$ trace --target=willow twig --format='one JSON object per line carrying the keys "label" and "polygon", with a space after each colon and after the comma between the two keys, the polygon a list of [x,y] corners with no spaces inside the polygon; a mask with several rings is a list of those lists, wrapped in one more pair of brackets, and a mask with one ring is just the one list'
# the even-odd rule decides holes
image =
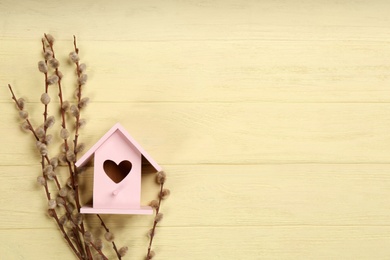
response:
{"label": "willow twig", "polygon": [[[8,84],[8,87],[12,95],[12,99],[13,99],[17,107],[20,111],[23,110],[23,109],[19,103],[17,98],[16,97],[10,84]],[[29,119],[27,117],[25,120],[27,123],[29,127],[29,129],[32,133],[37,141],[39,140],[39,138],[34,129]]]}
{"label": "willow twig", "polygon": [[[153,226],[150,232],[150,238],[147,255],[146,259],[148,260],[151,259],[151,250],[153,241],[155,234],[155,230],[158,222],[156,219],[157,216],[159,212],[161,206],[161,202],[162,200],[161,196],[159,196],[158,203],[158,207],[156,208],[155,215],[155,219],[153,223]],[[164,183],[161,183],[160,186],[160,193],[158,194],[161,194],[163,190]]]}
{"label": "willow twig", "polygon": [[[118,251],[117,247],[114,241],[115,240],[111,241],[113,246],[113,248],[119,260],[123,259],[122,258]],[[101,225],[105,230],[106,232],[110,232],[108,228],[105,224],[102,218],[101,218],[99,214],[96,214],[96,215],[99,219],[101,223]]]}
{"label": "willow twig", "polygon": [[[58,87],[58,91],[59,91],[58,95],[60,103],[61,123],[61,125],[63,129],[67,129],[66,126],[65,110],[63,108],[63,98],[61,80],[62,77],[59,72],[58,67],[56,67],[55,70],[55,74],[56,74],[58,78],[58,83],[57,81]],[[75,181],[74,173],[72,169],[71,164],[68,159],[67,161],[66,159],[68,165],[70,176],[72,180],[72,184],[74,188],[76,184]],[[55,53],[53,45],[53,41],[49,40],[48,35],[44,33],[45,38],[49,44],[50,49],[53,55],[54,60],[55,58]],[[69,146],[66,138],[64,138],[65,153],[69,151]]]}
{"label": "willow twig", "polygon": [[158,195],[158,201],[155,201],[155,200],[151,202],[151,206],[155,209],[155,216],[152,228],[149,233],[150,239],[146,258],[147,260],[151,259],[154,255],[155,254],[152,250],[152,248],[153,240],[155,236],[155,232],[157,225],[162,219],[163,215],[160,211],[161,207],[161,201],[169,196],[170,192],[168,189],[164,189],[164,184],[166,181],[166,175],[164,171],[161,171],[157,173],[156,178],[157,183],[160,184],[160,189]]}
{"label": "willow twig", "polygon": [[[77,177],[78,170],[75,164],[76,160],[77,162],[78,147],[77,149],[78,144],[79,132],[80,124],[79,126],[80,118],[81,104],[80,106],[81,98],[81,89],[82,85],[80,83],[80,77],[81,73],[79,70],[79,64],[78,59],[75,63],[76,65],[77,79],[78,77],[77,83],[78,81],[77,88],[77,106],[79,111],[76,115],[75,130],[74,141],[73,139],[74,144],[73,151],[75,155],[75,159],[73,162],[73,167],[75,176],[76,176],[75,180],[76,184],[78,182]],[[75,185],[75,191],[77,208],[80,209],[79,194],[79,192],[78,185]],[[76,38],[74,35],[74,48],[77,55],[79,51],[77,47],[76,42]]]}

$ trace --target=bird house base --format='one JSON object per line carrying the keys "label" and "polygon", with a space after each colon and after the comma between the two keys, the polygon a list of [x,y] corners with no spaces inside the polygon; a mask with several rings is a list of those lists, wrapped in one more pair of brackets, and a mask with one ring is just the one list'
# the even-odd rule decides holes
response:
{"label": "bird house base", "polygon": [[123,214],[144,215],[149,215],[153,214],[153,210],[151,207],[147,206],[142,206],[138,208],[115,209],[107,208],[94,208],[91,206],[84,206],[80,208],[80,213],[85,214]]}

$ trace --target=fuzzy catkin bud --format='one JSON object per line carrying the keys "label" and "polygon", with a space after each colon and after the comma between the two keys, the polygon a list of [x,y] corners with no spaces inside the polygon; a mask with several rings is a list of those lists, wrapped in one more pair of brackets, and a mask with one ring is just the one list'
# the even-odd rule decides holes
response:
{"label": "fuzzy catkin bud", "polygon": [[83,151],[85,148],[85,144],[83,143],[79,143],[81,144],[78,144],[75,151],[78,153]]}
{"label": "fuzzy catkin bud", "polygon": [[50,60],[53,56],[53,54],[51,50],[45,50],[45,53],[44,51],[43,55],[45,59],[46,60]]}
{"label": "fuzzy catkin bud", "polygon": [[62,104],[61,108],[63,109],[61,110],[67,111],[69,109],[70,105],[69,101],[64,101]]}
{"label": "fuzzy catkin bud", "polygon": [[79,57],[77,53],[73,51],[74,52],[70,52],[69,55],[70,60],[75,63],[79,62]]}
{"label": "fuzzy catkin bud", "polygon": [[64,187],[62,187],[59,191],[59,196],[64,197],[66,197],[68,193],[68,190],[66,186]]}
{"label": "fuzzy catkin bud", "polygon": [[66,205],[67,212],[68,211],[70,213],[72,213],[75,208],[73,204],[69,203]]}
{"label": "fuzzy catkin bud", "polygon": [[155,235],[156,231],[156,230],[152,228],[153,229],[151,229],[147,232],[147,236],[150,238]]}
{"label": "fuzzy catkin bud", "polygon": [[38,176],[37,179],[37,183],[43,186],[47,185],[46,184],[46,181],[44,177],[42,176]]}
{"label": "fuzzy catkin bud", "polygon": [[17,105],[20,110],[23,110],[25,106],[25,100],[23,98],[19,98],[17,101]]}
{"label": "fuzzy catkin bud", "polygon": [[152,200],[149,205],[153,208],[156,209],[159,207],[159,202],[156,200]]}
{"label": "fuzzy catkin bud", "polygon": [[44,174],[46,175],[51,172],[53,171],[53,167],[50,165],[46,165],[43,170]]}
{"label": "fuzzy catkin bud", "polygon": [[105,260],[105,258],[101,255],[98,253],[96,254],[95,255],[93,259],[96,260]]}
{"label": "fuzzy catkin bud", "polygon": [[128,247],[121,247],[118,251],[119,255],[122,257],[124,257],[128,251]]}
{"label": "fuzzy catkin bud", "polygon": [[26,119],[28,118],[28,112],[23,110],[20,110],[19,113],[20,118],[25,120]]}
{"label": "fuzzy catkin bud", "polygon": [[68,199],[70,200],[74,200],[75,198],[75,191],[72,189],[68,191]]}
{"label": "fuzzy catkin bud", "polygon": [[87,231],[85,231],[84,235],[84,239],[85,243],[91,243],[93,240],[93,236],[91,232]]}
{"label": "fuzzy catkin bud", "polygon": [[40,99],[42,104],[47,105],[49,104],[51,100],[49,95],[48,93],[44,93],[41,95],[41,99]]}
{"label": "fuzzy catkin bud", "polygon": [[66,204],[66,200],[65,202],[64,198],[61,197],[57,197],[56,200],[58,206],[63,206]]}
{"label": "fuzzy catkin bud", "polygon": [[55,215],[55,210],[51,209],[48,209],[48,212],[47,210],[49,217],[54,217]]}
{"label": "fuzzy catkin bud", "polygon": [[66,148],[64,143],[63,142],[60,146],[60,151],[64,153],[66,152]]}
{"label": "fuzzy catkin bud", "polygon": [[155,222],[158,223],[163,219],[163,214],[162,213],[158,213],[155,218]]}
{"label": "fuzzy catkin bud", "polygon": [[65,225],[67,221],[68,220],[66,215],[64,215],[59,218],[59,222],[61,225]]}
{"label": "fuzzy catkin bud", "polygon": [[52,45],[54,42],[55,41],[54,37],[50,34],[45,34],[45,37],[48,42],[48,43]]}
{"label": "fuzzy catkin bud", "polygon": [[52,137],[52,136],[53,135],[49,134],[45,136],[44,141],[47,145],[51,143]]}
{"label": "fuzzy catkin bud", "polygon": [[49,209],[54,209],[57,205],[56,200],[52,199],[51,198],[48,202],[48,205]]}
{"label": "fuzzy catkin bud", "polygon": [[21,124],[21,129],[25,131],[30,131],[31,129],[30,125],[25,121]]}
{"label": "fuzzy catkin bud", "polygon": [[81,99],[79,105],[80,108],[84,108],[88,105],[89,101],[89,98],[87,97],[85,97]]}
{"label": "fuzzy catkin bud", "polygon": [[48,181],[49,180],[54,180],[55,178],[55,173],[53,172],[51,172],[47,174]]}
{"label": "fuzzy catkin bud", "polygon": [[60,133],[60,137],[63,139],[67,139],[69,137],[69,133],[67,129],[66,128],[62,128]]}
{"label": "fuzzy catkin bud", "polygon": [[43,128],[44,127],[38,127],[35,131],[36,135],[40,138],[43,138],[45,136],[45,132]]}
{"label": "fuzzy catkin bud", "polygon": [[45,130],[43,130],[43,129],[41,126],[39,127],[36,129],[35,128],[35,132],[39,138],[43,138],[45,135]]}
{"label": "fuzzy catkin bud", "polygon": [[53,172],[53,167],[51,165],[47,165],[44,169],[43,172],[47,177],[50,181],[51,180],[54,178],[55,174],[54,170]]}
{"label": "fuzzy catkin bud", "polygon": [[114,234],[111,232],[106,232],[104,235],[105,239],[109,242],[112,242],[115,238]]}
{"label": "fuzzy catkin bud", "polygon": [[159,196],[161,199],[165,199],[169,197],[170,194],[170,190],[168,189],[163,189],[159,195]]}
{"label": "fuzzy catkin bud", "polygon": [[98,250],[102,250],[103,248],[103,241],[99,238],[97,238],[94,243],[96,247]]}
{"label": "fuzzy catkin bud", "polygon": [[58,158],[56,157],[54,157],[50,159],[50,164],[53,168],[53,169],[57,167],[58,165]]}
{"label": "fuzzy catkin bud", "polygon": [[76,214],[72,216],[72,218],[75,223],[75,224],[80,225],[82,223],[83,219],[83,215],[79,213],[76,213]]}
{"label": "fuzzy catkin bud", "polygon": [[36,141],[36,146],[39,150],[41,146],[44,145],[41,141]]}
{"label": "fuzzy catkin bud", "polygon": [[88,79],[88,78],[87,74],[82,74],[78,80],[78,84],[81,85],[85,85]]}
{"label": "fuzzy catkin bud", "polygon": [[69,162],[74,162],[76,159],[76,157],[73,151],[69,150],[68,152],[67,150],[66,157]]}
{"label": "fuzzy catkin bud", "polygon": [[81,128],[83,128],[86,124],[86,119],[80,119],[78,123],[78,127]]}
{"label": "fuzzy catkin bud", "polygon": [[43,144],[38,148],[40,153],[42,156],[46,156],[48,152],[47,147],[45,144]]}
{"label": "fuzzy catkin bud", "polygon": [[105,260],[106,258],[98,253],[97,253],[94,259],[99,260]]}
{"label": "fuzzy catkin bud", "polygon": [[44,124],[45,127],[48,128],[52,127],[54,125],[55,121],[55,117],[53,116],[49,116],[46,120]]}
{"label": "fuzzy catkin bud", "polygon": [[67,162],[66,156],[65,153],[60,153],[58,157],[60,163],[66,164]]}
{"label": "fuzzy catkin bud", "polygon": [[50,144],[52,139],[52,135],[51,134],[47,134],[43,140],[43,144],[44,142],[47,146],[48,145]]}
{"label": "fuzzy catkin bud", "polygon": [[75,117],[79,117],[80,113],[78,108],[74,105],[73,104],[70,108],[70,110],[71,114]]}
{"label": "fuzzy catkin bud", "polygon": [[46,74],[48,71],[48,69],[46,63],[43,61],[39,61],[38,63],[38,67],[39,71]]}
{"label": "fuzzy catkin bud", "polygon": [[163,171],[161,171],[157,173],[156,179],[157,183],[161,184],[165,183],[166,179],[166,173]]}
{"label": "fuzzy catkin bud", "polygon": [[42,156],[46,156],[48,154],[48,150],[44,148],[41,148],[43,149],[39,149],[41,150],[39,151]]}
{"label": "fuzzy catkin bud", "polygon": [[59,67],[60,63],[56,58],[53,58],[48,61],[51,67],[54,67],[52,68],[57,69]]}
{"label": "fuzzy catkin bud", "polygon": [[86,68],[86,64],[83,63],[79,65],[78,70],[81,74],[82,73],[85,72]]}
{"label": "fuzzy catkin bud", "polygon": [[48,77],[47,82],[49,85],[52,85],[57,83],[59,79],[57,75],[52,75]]}
{"label": "fuzzy catkin bud", "polygon": [[36,141],[36,146],[38,149],[45,145],[45,144],[40,141]]}

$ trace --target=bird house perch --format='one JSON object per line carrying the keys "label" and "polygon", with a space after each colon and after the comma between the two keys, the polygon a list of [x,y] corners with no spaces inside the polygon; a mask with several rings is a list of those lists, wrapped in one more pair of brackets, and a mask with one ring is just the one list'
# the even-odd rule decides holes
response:
{"label": "bird house perch", "polygon": [[163,170],[130,135],[118,122],[94,145],[76,162],[76,166],[80,167],[86,164],[94,154],[93,206],[83,206],[79,212],[89,214],[153,214],[152,208],[148,206],[140,206],[141,184],[142,157],[148,161],[157,172]]}

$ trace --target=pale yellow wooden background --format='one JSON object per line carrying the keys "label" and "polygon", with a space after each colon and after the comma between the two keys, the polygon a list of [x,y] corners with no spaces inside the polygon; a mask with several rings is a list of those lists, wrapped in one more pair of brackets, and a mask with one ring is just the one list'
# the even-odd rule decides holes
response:
{"label": "pale yellow wooden background", "polygon": [[[40,36],[47,31],[57,38],[58,56],[64,65],[66,95],[72,97],[73,80],[72,68],[65,60],[72,47],[72,34],[78,35],[81,59],[87,63],[90,80],[85,93],[93,100],[85,115],[89,122],[80,137],[89,147],[118,120],[167,171],[172,197],[162,206],[166,217],[158,231],[154,246],[159,259],[390,259],[390,1],[314,1],[308,0],[272,1],[22,1],[0,0],[0,156],[0,259],[74,259],[53,222],[45,214],[44,192],[34,184],[39,171],[39,159],[35,153],[31,136],[23,134],[18,127],[18,118],[6,86],[7,82],[13,84],[17,93],[29,99],[28,107],[37,125],[41,119],[42,108],[38,102],[42,89],[42,77],[35,67],[40,57]],[[117,244],[130,246],[128,259],[142,259],[147,247],[146,233],[151,224],[151,218],[134,216],[106,216],[107,225],[118,235]],[[157,188],[149,175],[144,180],[143,199],[145,203],[155,196]],[[91,171],[83,175],[85,186],[84,197],[91,197]],[[92,228],[99,226],[95,218],[89,218]]]}

